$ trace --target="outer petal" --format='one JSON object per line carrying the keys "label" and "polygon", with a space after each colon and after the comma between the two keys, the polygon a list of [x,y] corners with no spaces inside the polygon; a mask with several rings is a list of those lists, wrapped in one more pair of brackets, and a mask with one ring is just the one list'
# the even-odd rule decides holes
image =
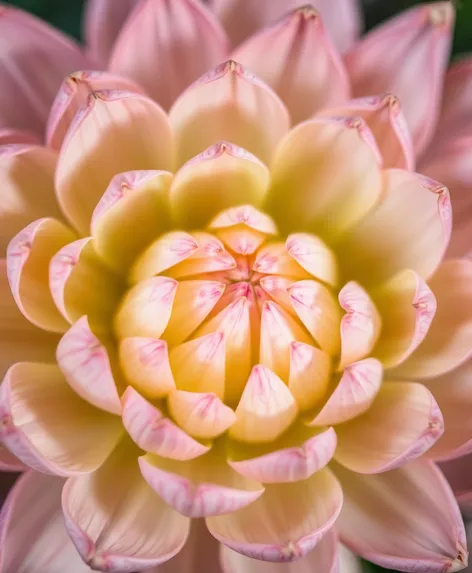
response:
{"label": "outer petal", "polygon": [[2,80],[2,89],[0,95],[0,127],[28,129],[42,136],[49,109],[65,75],[78,69],[87,69],[93,67],[93,63],[83,54],[78,45],[69,38],[28,13],[11,7],[2,6],[0,14],[0,76]]}
{"label": "outer petal", "polygon": [[[349,98],[350,92],[349,81],[341,59],[324,28],[318,14],[311,5],[302,5],[272,27],[263,30],[238,47],[232,58],[241,63],[270,85],[278,94],[287,106],[294,124],[309,118],[322,108],[338,104]],[[269,44],[271,49],[267,50]]]}
{"label": "outer petal", "polygon": [[37,135],[31,132],[19,130],[9,128],[0,129],[0,145],[13,144],[22,144],[35,145],[40,144],[41,140]]}
{"label": "outer petal", "polygon": [[84,27],[85,40],[88,47],[97,60],[106,65],[113,48],[115,41],[133,9],[137,5],[139,0],[121,0],[117,2],[113,0],[87,0],[86,7]]}
{"label": "outer petal", "polygon": [[0,517],[0,541],[3,549],[0,555],[0,573],[7,573],[65,573],[89,573],[90,569],[81,559],[70,540],[64,526],[60,500],[64,479],[33,472],[28,472],[19,479],[11,491],[2,509]]}
{"label": "outer petal", "polygon": [[423,278],[429,278],[441,262],[449,240],[452,222],[451,206],[448,190],[442,185],[415,173],[393,169],[386,171],[386,186],[383,197],[376,207],[347,235],[339,245],[338,251],[342,267],[348,275],[360,278],[364,286],[388,279],[406,267],[415,271]]}
{"label": "outer petal", "polygon": [[468,517],[470,517],[472,510],[472,495],[470,477],[472,470],[471,466],[472,460],[472,455],[466,455],[466,456],[451,460],[440,464],[440,468],[448,480],[450,485],[463,512]]}
{"label": "outer petal", "polygon": [[269,163],[276,146],[281,138],[288,132],[290,125],[290,118],[284,105],[272,90],[251,73],[247,71],[239,64],[231,60],[203,76],[178,98],[169,113],[170,122],[177,138],[177,155],[179,164],[184,163],[217,141],[226,140],[249,150],[266,163]]}
{"label": "outer petal", "polygon": [[399,469],[373,476],[362,476],[337,466],[336,473],[342,484],[346,499],[337,525],[343,542],[356,553],[366,559],[389,569],[435,573],[459,571],[467,564],[467,555],[465,533],[459,509],[445,478],[434,464],[423,461],[414,461]]}
{"label": "outer petal", "polygon": [[[304,5],[303,0],[259,0],[256,6],[252,0],[210,0],[210,4],[223,22],[228,32],[233,45],[237,45],[243,40],[255,33],[259,29],[272,23],[289,11]],[[331,36],[339,49],[343,51],[352,45],[360,32],[361,22],[360,8],[356,0],[340,0],[335,4],[330,0],[315,0],[311,3],[319,10]]]}
{"label": "outer petal", "polygon": [[28,468],[7,449],[4,445],[0,443],[0,472],[20,472]]}
{"label": "outer petal", "polygon": [[335,456],[336,460],[349,469],[358,473],[381,473],[403,465],[412,459],[419,457],[436,442],[444,430],[443,420],[439,408],[430,391],[422,384],[403,382],[385,382],[369,410],[364,414],[356,419],[336,427],[338,438],[338,445]]}
{"label": "outer petal", "polygon": [[267,485],[264,494],[255,502],[249,506],[228,515],[207,518],[207,524],[211,533],[226,546],[244,555],[265,561],[278,562],[290,562],[305,556],[320,542],[323,536],[333,525],[339,514],[342,504],[342,489],[329,469],[325,468],[304,481],[284,484]]}
{"label": "outer petal", "polygon": [[228,58],[228,48],[225,33],[216,19],[202,3],[195,0],[144,0],[129,19],[117,41],[110,62],[110,70],[131,78],[144,86],[148,94],[160,103],[165,109],[169,109],[179,94],[202,74]]}
{"label": "outer petal", "polygon": [[170,128],[165,114],[159,106],[144,96],[127,92],[111,91],[107,90],[90,94],[85,107],[81,108],[69,130],[68,135],[61,149],[56,175],[56,186],[60,204],[68,218],[83,233],[88,235],[91,217],[94,209],[107,187],[112,177],[118,173],[133,169],[170,169],[172,162],[172,150]]}
{"label": "outer petal", "polygon": [[94,471],[103,463],[122,435],[122,430],[119,418],[104,413],[87,404],[71,390],[57,366],[53,365],[26,363],[18,363],[8,370],[1,388],[1,414],[2,422],[1,437],[6,446],[26,464],[40,471],[66,476]]}
{"label": "outer petal", "polygon": [[272,186],[269,192],[267,203],[269,213],[273,215],[282,231],[315,231],[322,239],[335,237],[350,228],[369,212],[378,200],[382,189],[382,180],[375,148],[371,147],[370,132],[360,120],[343,120],[318,119],[305,122],[294,129],[280,143],[273,162],[272,175]]}
{"label": "outer petal", "polygon": [[229,143],[223,142],[214,145],[190,161],[177,172],[170,190],[171,211],[179,224],[188,227],[199,228],[210,222],[213,217],[225,209],[241,204],[248,203],[258,207],[264,199],[269,185],[269,173],[267,167],[247,151]]}
{"label": "outer petal", "polygon": [[425,339],[407,360],[395,368],[392,372],[395,376],[411,378],[429,378],[441,375],[452,370],[467,360],[472,354],[472,293],[470,287],[472,276],[472,261],[464,260],[449,260],[443,263],[437,272],[432,278],[429,284],[437,299],[437,312]]}
{"label": "outer petal", "polygon": [[129,572],[152,567],[170,559],[183,547],[189,532],[189,520],[179,514],[161,501],[146,483],[139,472],[136,456],[138,451],[125,440],[108,459],[100,470],[91,474],[70,479],[63,488],[62,501],[67,531],[83,560],[94,570],[110,572]]}

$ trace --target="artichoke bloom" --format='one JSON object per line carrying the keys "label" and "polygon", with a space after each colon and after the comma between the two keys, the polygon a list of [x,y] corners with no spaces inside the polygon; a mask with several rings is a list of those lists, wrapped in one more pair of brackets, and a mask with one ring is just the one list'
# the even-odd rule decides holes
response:
{"label": "artichoke bloom", "polygon": [[[449,3],[421,6],[384,25],[352,47],[359,27],[353,2],[317,2],[327,27],[313,7],[287,1],[214,1],[211,7],[222,19],[236,47],[230,60],[227,36],[209,8],[194,0],[145,0],[138,5],[114,41],[132,1],[107,18],[116,2],[92,1],[87,10],[91,53],[104,63],[111,52],[108,72],[76,71],[62,83],[44,128],[53,78],[86,65],[87,55],[25,14],[5,8],[0,16],[1,45],[9,47],[9,59],[0,60],[8,79],[0,100],[1,180],[2,306],[1,469],[29,469],[11,492],[2,510],[0,571],[7,573],[121,571],[258,573],[357,572],[359,564],[345,548],[385,567],[406,571],[453,572],[467,565],[466,537],[457,502],[436,461],[453,477],[472,445],[470,371],[472,315],[472,264],[467,258],[468,205],[453,177],[466,184],[470,165],[448,170],[447,153],[462,161],[468,135],[464,111],[471,78],[468,61],[448,74],[442,113],[439,108],[454,14]],[[459,227],[454,231],[448,187],[414,171],[416,163],[432,177],[437,169],[459,197]],[[18,50],[19,29],[36,52],[37,60]],[[245,41],[245,36],[288,10],[293,11]],[[50,63],[51,81],[45,81],[41,58]],[[24,128],[46,136],[44,147]],[[432,138],[436,124],[448,137]]]}

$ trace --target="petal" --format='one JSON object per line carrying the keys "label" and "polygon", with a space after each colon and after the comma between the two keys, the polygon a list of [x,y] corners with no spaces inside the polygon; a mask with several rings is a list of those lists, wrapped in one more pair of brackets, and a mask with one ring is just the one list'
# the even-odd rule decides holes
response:
{"label": "petal", "polygon": [[470,480],[471,470],[470,466],[472,459],[472,455],[466,455],[466,456],[450,460],[440,464],[441,471],[444,473],[453,491],[462,511],[468,517],[470,517],[472,496]]}
{"label": "petal", "polygon": [[399,98],[412,135],[416,154],[419,155],[426,147],[436,127],[442,93],[442,86],[449,57],[455,15],[453,5],[449,2],[438,2],[419,6],[403,12],[375,29],[356,45],[346,56],[345,63],[352,82],[355,97],[390,92]]}
{"label": "petal", "polygon": [[319,238],[310,234],[296,233],[289,235],[285,244],[288,254],[304,269],[311,275],[322,282],[328,283],[329,285],[336,286],[338,279],[338,272],[336,256],[332,252]]}
{"label": "petal", "polygon": [[91,474],[69,479],[63,489],[62,502],[67,531],[83,560],[94,570],[113,572],[128,572],[150,568],[168,560],[181,550],[187,538],[189,529],[189,520],[177,513],[161,500],[146,483],[140,474],[136,456],[138,451],[125,440],[107,460],[100,470]]}
{"label": "petal", "polygon": [[94,63],[89,60],[74,41],[27,12],[2,5],[0,17],[0,77],[2,77],[2,90],[0,96],[0,127],[27,129],[33,131],[42,137],[45,124],[51,105],[65,75],[78,69],[94,68]]}
{"label": "petal", "polygon": [[[224,546],[222,547],[221,560],[223,567],[225,573],[271,573],[275,570],[278,573],[338,573],[338,555],[339,547],[336,534],[333,529],[326,533],[324,537],[308,555],[296,561],[275,566],[271,563],[249,558]],[[350,571],[342,571],[342,573],[355,573]]]}
{"label": "petal", "polygon": [[0,154],[0,176],[2,183],[2,202],[0,208],[0,255],[4,256],[9,240],[33,221],[42,217],[53,217],[61,219],[62,217],[57,204],[54,187],[54,173],[56,161],[56,152],[36,145],[15,144],[2,147]]}
{"label": "petal", "polygon": [[42,329],[57,332],[64,332],[67,327],[67,322],[58,310],[51,294],[49,282],[49,267],[51,259],[63,247],[75,239],[74,233],[62,223],[54,219],[48,218],[43,218],[32,223],[15,236],[10,242],[7,249],[7,272],[12,293],[19,308],[28,320]]}
{"label": "petal", "polygon": [[142,85],[150,96],[161,104],[165,109],[169,109],[179,94],[201,75],[226,59],[228,54],[227,40],[224,32],[217,20],[203,4],[194,0],[175,0],[171,2],[163,2],[159,0],[145,0],[128,20],[117,40],[110,62],[111,71],[129,77]]}
{"label": "petal", "polygon": [[134,442],[143,450],[162,457],[182,461],[190,460],[209,452],[210,446],[206,446],[193,439],[163,414],[161,410],[149,402],[129,386],[122,397],[123,409],[123,424]]}
{"label": "petal", "polygon": [[472,303],[470,285],[472,278],[472,262],[462,258],[462,260],[446,260],[428,283],[437,300],[437,311],[426,338],[405,362],[396,367],[392,372],[396,376],[411,378],[427,378],[439,376],[452,370],[467,360],[472,352]]}
{"label": "petal", "polygon": [[[309,118],[322,108],[338,104],[349,98],[350,92],[349,81],[341,59],[330,39],[316,10],[311,5],[299,6],[279,22],[251,37],[233,53],[233,58],[248,68],[274,89],[287,106],[294,124]],[[272,48],[267,51],[268,44]]]}
{"label": "petal", "polygon": [[5,129],[0,129],[0,145],[15,144],[19,144],[38,145],[41,141],[38,136],[31,132],[7,128],[3,128]]}
{"label": "petal", "polygon": [[352,116],[362,118],[372,132],[383,159],[383,167],[388,168],[400,168],[412,171],[415,166],[415,158],[412,139],[399,99],[390,93],[384,95],[355,99],[334,107],[330,107],[322,112],[322,116]]}
{"label": "petal", "polygon": [[59,369],[54,365],[27,363],[18,363],[10,368],[5,377],[1,390],[2,439],[6,446],[26,464],[40,471],[66,476],[94,471],[102,464],[116,444],[122,433],[121,424],[118,417],[111,416],[96,409],[81,399],[68,385]]}
{"label": "petal", "polygon": [[0,472],[19,472],[23,471],[28,468],[7,449],[4,445],[0,443]]}
{"label": "petal", "polygon": [[13,572],[22,573],[65,573],[89,573],[90,569],[81,559],[70,540],[64,526],[61,508],[61,491],[64,481],[63,479],[29,471],[19,479],[10,493],[2,509],[1,516],[0,538],[2,545],[2,553],[0,557],[0,572],[5,573]]}
{"label": "petal", "polygon": [[[366,139],[368,130],[361,120],[339,119],[317,119],[305,122],[291,131],[280,143],[274,158],[272,172],[272,183],[267,202],[269,214],[273,215],[282,231],[299,230],[314,231],[323,239],[339,235],[354,225],[369,212],[378,200],[382,189],[382,180],[377,158],[377,152]],[[343,169],[338,168],[342,163]]]}
{"label": "petal", "polygon": [[162,499],[177,511],[183,515],[194,518],[220,515],[233,512],[250,504],[260,497],[264,490],[262,485],[240,475],[229,467],[221,453],[213,448],[209,453],[190,461],[180,462],[149,455],[139,458],[139,462],[142,474],[148,483]]}
{"label": "petal", "polygon": [[90,94],[85,105],[76,115],[61,149],[56,175],[56,186],[61,207],[72,223],[85,235],[89,234],[90,221],[93,211],[108,185],[112,177],[118,173],[134,169],[170,169],[172,162],[171,135],[167,117],[161,108],[149,99],[141,95],[128,92],[106,90]]}
{"label": "petal", "polygon": [[109,353],[104,345],[92,331],[86,315],[77,321],[64,335],[57,348],[57,361],[70,387],[82,398],[96,407],[111,413],[120,415],[121,411],[121,405],[117,387],[121,381],[114,376],[111,365]]}
{"label": "petal", "polygon": [[179,225],[201,228],[210,222],[212,218],[220,212],[235,205],[248,203],[258,207],[264,199],[269,185],[269,171],[257,158],[241,148],[229,143],[217,143],[186,164],[177,172],[170,190],[171,211]]}
{"label": "petal", "polygon": [[336,427],[338,442],[335,457],[337,461],[352,471],[365,474],[385,472],[404,465],[405,463],[422,455],[439,439],[444,430],[443,420],[438,405],[430,391],[422,384],[406,382],[385,382],[381,388],[372,405],[367,412],[353,420]]}
{"label": "petal", "polygon": [[210,531],[219,541],[231,549],[249,557],[272,562],[289,562],[301,558],[313,550],[337,519],[342,505],[342,489],[329,469],[324,468],[306,480],[300,482],[268,485],[263,495],[249,506],[229,515],[207,518],[207,524]]}
{"label": "petal", "polygon": [[85,39],[87,46],[96,59],[104,64],[106,64],[112,51],[115,41],[133,9],[138,4],[138,0],[122,0],[117,3],[112,0],[88,0],[86,6],[84,28]]}
{"label": "petal", "polygon": [[399,469],[372,476],[359,475],[337,466],[335,472],[341,482],[345,496],[343,510],[337,524],[343,542],[353,551],[364,558],[389,569],[426,571],[436,573],[459,571],[467,564],[467,556],[465,532],[457,503],[444,477],[435,465],[424,461],[414,461]]}
{"label": "petal", "polygon": [[382,364],[371,357],[349,365],[345,368],[335,389],[323,407],[309,424],[311,426],[338,424],[344,422],[364,413],[371,405],[381,386],[383,374]]}
{"label": "petal", "polygon": [[441,262],[449,240],[452,222],[449,192],[444,186],[418,174],[395,169],[385,171],[386,183],[383,197],[376,207],[349,233],[344,238],[337,251],[347,275],[361,278],[365,287],[390,278],[403,269],[410,268],[424,278],[430,277]]}

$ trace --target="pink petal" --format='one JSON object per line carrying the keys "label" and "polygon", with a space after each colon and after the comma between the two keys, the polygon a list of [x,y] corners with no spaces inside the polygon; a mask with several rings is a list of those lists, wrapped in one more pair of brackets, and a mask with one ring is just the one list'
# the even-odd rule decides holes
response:
{"label": "pink petal", "polygon": [[466,361],[472,354],[472,294],[470,288],[470,282],[472,278],[472,262],[466,259],[458,260],[453,259],[444,262],[429,282],[429,286],[437,298],[437,312],[425,339],[406,361],[398,366],[392,371],[394,375],[410,379],[436,377],[451,371]]}
{"label": "pink petal", "polygon": [[94,570],[110,572],[131,572],[152,567],[168,560],[179,552],[187,539],[189,528],[189,520],[176,512],[163,502],[146,483],[140,474],[136,457],[138,451],[125,440],[115,451],[98,471],[91,474],[69,479],[63,489],[62,500],[66,529],[83,560]]}
{"label": "pink petal", "polygon": [[433,463],[422,461],[414,461],[399,469],[372,476],[359,475],[337,466],[336,473],[342,484],[345,495],[343,510],[337,524],[343,542],[358,555],[383,567],[390,569],[436,573],[459,571],[467,564],[467,554],[465,533],[459,509],[445,478]]}
{"label": "pink petal", "polygon": [[41,141],[33,132],[23,131],[9,128],[0,129],[0,145],[15,144],[20,144],[35,145],[40,144]]}
{"label": "pink petal", "polygon": [[289,234],[285,246],[288,253],[297,263],[311,275],[322,282],[325,282],[335,287],[338,280],[338,271],[336,257],[323,241],[314,235],[302,233]]}
{"label": "pink petal", "polygon": [[472,457],[470,454],[465,456],[447,461],[439,464],[442,471],[448,480],[461,509],[466,516],[470,517],[472,510],[472,488],[470,478],[472,470],[471,464],[472,462]]}
{"label": "pink petal", "polygon": [[20,472],[28,468],[17,458],[0,442],[0,472]]}
{"label": "pink petal", "polygon": [[70,540],[64,527],[60,499],[64,480],[34,472],[28,472],[19,479],[11,491],[2,509],[0,517],[0,542],[2,546],[0,557],[0,573],[42,573],[46,572],[51,573],[89,573],[90,569],[81,559]]}
{"label": "pink petal", "polygon": [[63,82],[52,105],[46,128],[46,145],[55,149],[59,149],[74,118],[78,111],[85,105],[90,94],[96,91],[105,90],[118,90],[142,93],[142,88],[130,80],[107,72],[89,71],[73,71]]}
{"label": "pink petal", "polygon": [[337,519],[342,505],[342,489],[329,469],[324,468],[306,480],[299,482],[267,485],[264,494],[256,501],[247,507],[227,515],[207,518],[207,524],[211,534],[226,546],[246,556],[270,562],[290,562],[301,558],[313,550]]}
{"label": "pink petal", "polygon": [[347,54],[345,61],[353,86],[355,97],[390,92],[399,98],[412,135],[416,155],[420,154],[425,148],[431,138],[438,119],[444,76],[449,59],[454,17],[453,5],[449,2],[438,2],[419,6],[403,12],[372,31]]}
{"label": "pink petal", "polygon": [[59,343],[57,350],[57,358],[58,364],[72,389],[85,400],[96,407],[114,414],[120,414],[122,410],[117,385],[113,372],[108,351],[104,345],[92,331],[86,315],[77,321],[65,334]]}
{"label": "pink petal", "polygon": [[60,153],[55,180],[59,201],[64,212],[73,224],[85,235],[89,234],[90,221],[93,211],[113,176],[124,171],[146,169],[170,169],[172,160],[171,135],[167,117],[161,108],[151,100],[139,94],[109,90],[104,90],[90,95],[85,106],[81,108],[70,127]]}
{"label": "pink petal", "polygon": [[169,109],[179,94],[202,74],[227,59],[228,51],[226,36],[218,21],[203,4],[194,0],[173,0],[169,3],[158,0],[145,0],[133,13],[127,22],[117,40],[110,61],[111,71],[130,78],[142,85],[150,96],[161,104],[165,109]]}
{"label": "pink petal", "polygon": [[106,65],[113,48],[115,41],[134,8],[138,4],[138,0],[121,0],[118,2],[111,0],[87,0],[86,5],[84,28],[85,41],[90,51],[99,62]]}
{"label": "pink petal", "polygon": [[[339,104],[350,97],[349,81],[341,59],[324,28],[322,21],[314,8],[308,4],[295,9],[279,22],[251,37],[234,52],[232,57],[252,71],[275,90],[287,106],[294,124],[309,118],[322,108]],[[271,49],[267,50],[269,44]]]}
{"label": "pink petal", "polygon": [[66,476],[90,472],[98,468],[111,452],[122,434],[120,419],[102,412],[83,401],[68,385],[59,369],[54,365],[27,363],[19,363],[9,368],[1,388],[1,414],[2,422],[0,436],[4,444],[22,461],[31,467],[43,472]]}
{"label": "pink petal", "polygon": [[78,69],[88,69],[94,67],[93,61],[89,60],[74,41],[32,15],[12,7],[2,6],[0,14],[0,76],[2,80],[2,88],[0,96],[0,127],[26,129],[34,132],[42,138],[44,128],[50,107],[65,75]]}
{"label": "pink petal", "polygon": [[191,86],[179,97],[170,110],[169,119],[177,139],[177,148],[178,164],[181,165],[217,141],[226,140],[245,148],[268,164],[279,141],[290,129],[290,118],[284,104],[271,89],[250,72],[234,61],[230,60],[207,73]]}

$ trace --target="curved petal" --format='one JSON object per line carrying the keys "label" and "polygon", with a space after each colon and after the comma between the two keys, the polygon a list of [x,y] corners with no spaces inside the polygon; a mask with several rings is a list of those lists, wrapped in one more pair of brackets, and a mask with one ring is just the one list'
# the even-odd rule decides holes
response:
{"label": "curved petal", "polygon": [[7,447],[25,463],[31,467],[43,472],[66,476],[90,472],[95,470],[103,463],[122,435],[120,419],[102,412],[82,400],[68,385],[59,369],[54,365],[27,363],[19,363],[9,368],[1,387],[1,415],[2,419],[1,438]]}
{"label": "curved petal", "polygon": [[0,145],[18,144],[37,145],[41,143],[40,138],[35,134],[31,132],[27,131],[18,130],[9,128],[0,128]]}
{"label": "curved petal", "polygon": [[301,411],[309,410],[319,403],[326,393],[329,387],[332,371],[332,361],[330,355],[322,350],[314,346],[296,341],[290,343],[290,362],[289,369],[288,386]]}
{"label": "curved petal", "polygon": [[62,216],[57,204],[54,188],[54,172],[56,164],[56,153],[52,150],[37,146],[22,144],[6,145],[0,149],[0,176],[2,183],[2,199],[0,207],[0,256],[4,256],[9,240],[33,221],[42,217],[53,217],[61,220]]}
{"label": "curved petal", "polygon": [[170,2],[164,2],[160,0],[144,0],[134,12],[127,22],[117,40],[110,61],[110,70],[124,76],[129,77],[142,85],[150,96],[161,104],[165,109],[169,109],[179,94],[203,73],[227,59],[228,47],[225,34],[218,21],[204,4],[195,0],[174,0]]}
{"label": "curved petal", "polygon": [[62,223],[54,219],[44,218],[31,223],[11,240],[7,249],[7,272],[12,293],[19,308],[26,318],[31,322],[42,329],[54,332],[64,332],[67,327],[67,322],[56,307],[54,299],[51,295],[49,280],[49,267],[52,257],[66,245],[75,239],[74,233]]}
{"label": "curved petal", "polygon": [[368,411],[358,418],[336,427],[338,442],[335,455],[337,461],[352,471],[363,474],[380,473],[399,467],[420,456],[430,449],[443,433],[444,425],[441,412],[431,392],[423,384],[404,382],[385,382]]}
{"label": "curved petal", "polygon": [[117,386],[120,384],[121,380],[115,377],[111,366],[110,355],[105,346],[92,331],[87,317],[83,315],[64,335],[57,346],[57,362],[71,388],[82,398],[98,408],[114,414],[121,414],[121,404]]}
{"label": "curved petal", "polygon": [[17,458],[0,442],[0,472],[20,472],[26,470],[27,466],[24,464]]}
{"label": "curved petal", "polygon": [[60,204],[67,217],[83,234],[88,235],[92,213],[113,176],[124,171],[146,169],[170,169],[172,165],[172,148],[170,128],[167,117],[161,108],[151,100],[139,94],[127,92],[103,90],[90,95],[85,106],[76,115],[61,149],[56,172],[56,187]]}
{"label": "curved petal", "polygon": [[470,517],[472,510],[472,495],[470,477],[472,470],[471,464],[472,462],[472,455],[470,455],[450,460],[439,465],[442,471],[448,480],[461,509],[466,516]]}
{"label": "curved petal", "polygon": [[419,6],[403,12],[375,29],[356,45],[345,57],[346,66],[352,82],[355,97],[390,92],[399,98],[412,135],[416,154],[419,155],[425,148],[432,136],[438,120],[444,77],[448,63],[455,15],[453,5],[449,2],[436,2]]}
{"label": "curved petal", "polygon": [[[237,45],[243,40],[255,33],[259,29],[273,23],[287,12],[303,5],[303,0],[258,0],[257,7],[252,0],[210,0],[210,4],[222,21],[229,35],[233,45]],[[335,6],[332,0],[313,0],[312,4],[319,10],[331,36],[340,51],[344,51],[353,44],[360,32],[361,24],[361,11],[357,0],[338,0]]]}
{"label": "curved petal", "polygon": [[27,129],[33,131],[42,137],[44,128],[50,107],[65,75],[78,69],[89,69],[94,67],[93,61],[89,60],[74,41],[27,12],[2,4],[0,16],[0,76],[2,80],[2,89],[0,95],[0,127]]}
{"label": "curved petal", "polygon": [[466,361],[472,354],[472,293],[470,287],[472,276],[472,262],[466,259],[445,261],[430,281],[429,285],[437,300],[437,311],[426,337],[423,341],[407,360],[391,371],[396,377],[400,376],[408,379],[429,378],[447,373]]}
{"label": "curved petal", "polygon": [[170,190],[171,211],[177,222],[185,227],[201,228],[210,222],[213,217],[224,210],[237,205],[248,203],[258,207],[264,199],[269,185],[269,173],[267,167],[254,156],[245,150],[229,143],[223,142],[215,144],[183,166],[176,174]]}
{"label": "curved petal", "polygon": [[299,482],[267,485],[264,494],[256,501],[247,507],[227,515],[207,518],[207,524],[210,531],[219,541],[231,549],[249,557],[274,562],[289,562],[301,558],[310,552],[321,540],[324,535],[333,525],[341,510],[343,498],[341,487],[329,469],[324,468],[306,480]]}
{"label": "curved petal", "polygon": [[[51,108],[46,127],[46,145],[55,149],[59,149],[74,118],[78,111],[85,105],[90,94],[100,90],[118,90],[142,93],[142,88],[130,80],[107,72],[97,71],[75,71],[63,81]],[[125,3],[119,2],[120,7]]]}
{"label": "curved petal", "polygon": [[446,187],[421,175],[400,170],[393,169],[385,171],[386,184],[383,196],[376,207],[349,233],[344,237],[337,250],[343,268],[348,275],[359,278],[364,286],[374,285],[381,281],[389,279],[403,269],[410,268],[426,279],[432,275],[442,260],[451,234],[452,217],[449,193]]}
{"label": "curved petal", "polygon": [[63,479],[34,472],[28,472],[19,479],[11,491],[2,509],[0,517],[0,542],[2,546],[0,557],[0,573],[21,573],[65,573],[89,573],[90,569],[81,559],[70,540],[64,526],[61,508],[61,491],[64,481]]}
{"label": "curved petal", "polygon": [[[235,60],[244,65],[274,89],[288,108],[294,125],[311,117],[322,108],[339,104],[348,99],[350,95],[349,81],[341,59],[324,28],[322,21],[314,8],[310,4],[299,6],[279,22],[269,28],[265,28],[236,49],[232,56]],[[267,50],[269,44],[271,49]]]}
{"label": "curved petal", "polygon": [[382,177],[378,162],[376,149],[372,147],[369,132],[362,120],[321,118],[304,122],[291,131],[280,143],[275,155],[272,170],[272,185],[268,195],[267,204],[268,211],[275,219],[282,231],[315,231],[323,239],[335,237],[352,227],[371,210],[380,197],[382,189]]}
{"label": "curved petal", "polygon": [[118,2],[111,0],[87,0],[86,7],[84,25],[84,35],[87,46],[96,59],[103,64],[107,64],[117,37],[132,11],[137,4],[139,0],[121,0]]}
{"label": "curved petal", "polygon": [[138,450],[125,440],[113,453],[99,470],[91,474],[69,479],[63,489],[62,500],[66,529],[83,560],[94,570],[110,572],[131,572],[152,567],[171,559],[183,546],[189,533],[189,520],[176,512],[161,500],[146,483],[140,474],[137,460]]}
{"label": "curved petal", "polygon": [[290,129],[290,119],[284,104],[271,89],[250,72],[231,59],[204,75],[181,95],[174,104],[169,113],[169,119],[176,137],[177,157],[178,165],[181,165],[217,141],[226,140],[246,149],[268,164],[279,141]]}
{"label": "curved petal", "polygon": [[376,475],[359,475],[336,465],[335,473],[341,481],[345,497],[344,506],[337,524],[342,540],[351,550],[366,559],[389,569],[426,571],[436,573],[459,571],[467,564],[467,554],[465,533],[459,509],[445,478],[434,464],[424,461],[414,461],[399,469]]}

